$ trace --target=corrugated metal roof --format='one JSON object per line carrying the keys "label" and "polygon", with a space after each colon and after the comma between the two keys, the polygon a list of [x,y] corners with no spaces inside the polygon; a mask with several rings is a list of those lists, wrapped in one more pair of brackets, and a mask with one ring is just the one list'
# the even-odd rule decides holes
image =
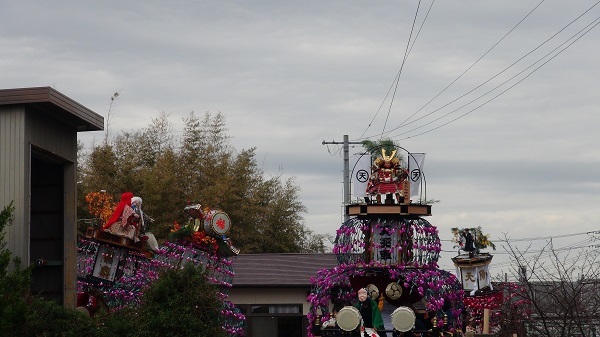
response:
{"label": "corrugated metal roof", "polygon": [[233,282],[233,287],[284,287],[311,286],[310,278],[316,276],[317,271],[324,268],[332,268],[337,266],[336,255],[331,253],[315,253],[309,254],[297,253],[293,254],[242,254],[237,256],[233,261],[233,270],[235,274]]}
{"label": "corrugated metal roof", "polygon": [[6,105],[25,104],[38,107],[40,111],[47,112],[62,121],[71,125],[76,126],[78,131],[94,131],[103,130],[104,124],[104,118],[98,114],[54,89],[50,87],[32,87],[26,88],[0,89],[0,105]]}

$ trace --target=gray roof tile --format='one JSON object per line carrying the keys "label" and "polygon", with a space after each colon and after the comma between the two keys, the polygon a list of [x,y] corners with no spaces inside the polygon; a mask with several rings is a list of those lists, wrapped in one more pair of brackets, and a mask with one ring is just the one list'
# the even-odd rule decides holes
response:
{"label": "gray roof tile", "polygon": [[302,286],[311,287],[310,278],[315,276],[320,269],[327,268],[334,268],[337,264],[336,255],[331,253],[291,253],[287,254],[241,254],[234,258],[232,267],[235,274],[233,282],[233,287],[283,287]]}

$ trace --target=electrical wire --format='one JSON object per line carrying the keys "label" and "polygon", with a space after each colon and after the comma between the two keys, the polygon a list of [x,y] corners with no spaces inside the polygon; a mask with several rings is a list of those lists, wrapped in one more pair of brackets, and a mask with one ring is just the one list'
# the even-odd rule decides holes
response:
{"label": "electrical wire", "polygon": [[[387,99],[392,89],[399,78],[400,71],[395,77],[386,94],[375,114],[369,123],[366,128],[358,139],[358,140],[363,139],[365,134],[369,129],[381,110]],[[429,7],[424,19],[411,45],[408,53],[410,54],[421,31],[424,25],[424,24],[428,17],[435,1],[433,0]],[[410,43],[410,38],[409,41]]]}
{"label": "electrical wire", "polygon": [[[518,250],[514,253],[509,251],[501,252],[494,252],[494,255],[502,255],[511,257],[511,261],[506,261],[494,264],[494,268],[499,268],[514,267],[516,262],[514,261],[515,253],[520,254],[520,257],[533,256],[539,264],[546,264],[550,263],[551,266],[544,267],[548,270],[558,271],[555,264],[551,261],[554,256],[578,250],[598,248],[597,239],[592,235],[600,233],[600,231],[589,231],[582,232],[551,236],[527,238],[513,239],[499,239],[499,241],[509,243],[531,241],[551,240],[553,245],[552,247],[545,246],[539,249],[527,249],[522,251]],[[588,238],[571,243],[564,246],[558,246],[553,242],[557,239],[561,239],[590,234]],[[574,264],[580,260],[580,253],[575,256],[558,261],[562,264]],[[457,253],[457,250],[442,250],[443,253]],[[447,242],[452,240],[442,240],[440,241]]]}
{"label": "electrical wire", "polygon": [[[589,231],[585,232],[581,232],[552,236],[537,237],[527,238],[514,239],[512,238],[506,239],[496,238],[501,242],[506,242],[508,241],[513,242],[530,241],[545,240],[549,240],[561,238],[570,237],[588,234],[600,234],[600,231]],[[452,242],[452,240],[441,240],[439,241],[446,242]]]}
{"label": "electrical wire", "polygon": [[[389,131],[388,133],[398,129],[402,126],[409,125],[429,116],[438,111],[446,107],[471,93],[478,89],[503,73],[511,68],[519,62],[525,58],[530,55],[545,44],[562,31],[568,27],[566,26],[545,41],[529,52],[524,55],[507,67],[490,78],[464,94],[427,114],[412,121],[408,123],[403,124],[400,126]],[[541,61],[541,58],[539,60],[499,85],[498,86],[466,104],[456,109],[452,112],[456,111],[483,97],[509,81],[524,72],[535,64]],[[567,42],[563,42],[562,46],[563,45]],[[558,47],[553,50],[554,52]],[[548,56],[547,53],[544,57]]]}
{"label": "electrical wire", "polygon": [[[388,131],[388,133],[398,129],[402,126],[409,125],[430,115],[446,107],[471,93],[482,86],[506,71],[531,54],[540,48],[567,28],[600,3],[600,0],[554,34],[529,52],[524,55],[507,67],[473,89],[435,110],[415,120]],[[573,35],[568,39],[528,67],[523,70],[489,91],[466,104],[450,112],[455,112],[464,107],[474,102],[500,87],[524,72],[531,67],[545,58],[579,34],[599,19],[596,19]],[[421,126],[422,127],[430,124],[450,114],[448,113],[439,118],[435,119],[432,121]],[[582,36],[586,34],[590,30],[595,27],[595,25],[589,29],[573,42],[577,41]],[[402,135],[420,128],[419,127],[403,133],[400,135]],[[563,49],[550,59],[552,59],[565,50]],[[536,68],[532,73],[538,69]],[[572,43],[567,46],[568,48]]]}
{"label": "electrical wire", "polygon": [[[460,76],[425,105],[398,126],[384,133],[370,136],[365,138],[378,137],[382,137],[404,126],[409,125],[429,116],[466,96],[498,76],[538,49],[574,23],[600,3],[600,1],[598,1],[558,31],[535,48],[521,57],[510,65],[492,77],[466,93],[429,113],[417,119],[407,123],[407,121],[420,111],[460,78],[464,73]],[[541,61],[551,53],[549,53],[516,75],[475,99],[452,111],[444,115],[418,127],[394,136],[390,137],[391,138],[407,134],[421,128],[431,124],[471,104],[510,81],[530,68],[537,63]],[[518,84],[540,68],[541,66],[535,69],[521,80],[501,93],[472,110],[450,121],[439,126],[404,139],[411,138],[430,132],[453,122],[463,117],[480,108]],[[592,24],[594,25],[566,47],[550,58],[551,60],[573,44],[573,43],[586,34],[598,24],[593,24],[598,19],[596,19],[553,50],[555,51],[579,34]],[[513,30],[543,2],[543,0],[523,18],[511,31]],[[509,32],[479,59],[476,63],[503,39],[511,32]],[[542,64],[543,67],[549,60]],[[468,71],[475,63],[467,69]]]}
{"label": "electrical wire", "polygon": [[465,70],[455,79],[437,94],[432,98],[424,105],[415,112],[401,123],[397,128],[391,130],[392,131],[401,127],[414,116],[421,111],[436,99],[455,83],[461,78],[469,71],[486,56],[507,37],[539,7],[545,0],[542,0],[532,9],[503,36],[472,64]]}
{"label": "electrical wire", "polygon": [[[583,232],[568,234],[554,236],[536,237],[529,238],[513,239],[509,239],[510,242],[532,241],[541,240],[545,240],[561,238],[576,236],[588,234],[600,234],[600,231],[586,231],[588,232]],[[503,241],[507,241],[505,240],[500,240]]]}
{"label": "electrical wire", "polygon": [[[599,24],[600,16],[586,27],[592,26],[570,43],[564,48],[559,51],[539,66],[534,69],[524,77],[487,101],[459,116],[449,121],[437,126],[420,133],[400,139],[403,140],[413,138],[431,132],[458,120],[486,105],[522,82],[542,67],[548,63],[567,49]],[[497,86],[493,89],[464,105],[431,121],[413,129],[391,137],[394,138],[417,130],[443,118],[476,101],[490,93],[508,82],[542,60],[550,54],[548,54],[543,57],[513,77]],[[568,39],[563,45],[569,41]],[[557,49],[555,48],[552,52],[553,52]],[[576,34],[577,36],[581,31]]]}
{"label": "electrical wire", "polygon": [[[562,247],[558,247],[554,248],[554,243],[552,247],[545,246],[538,250],[531,250],[527,249],[523,251],[518,250],[514,252],[508,252],[501,253],[511,256],[511,261],[502,262],[494,265],[495,268],[510,267],[515,265],[514,259],[524,258],[526,256],[530,256],[534,255],[536,262],[541,263],[551,263],[551,259],[558,253],[566,252],[570,252],[574,250],[585,249],[589,249],[594,247],[597,245],[592,244],[595,240],[590,238],[589,239],[578,241]],[[579,259],[579,255],[562,261],[560,262],[575,262]],[[520,256],[516,257],[516,253],[520,254]]]}
{"label": "electrical wire", "polygon": [[[554,252],[566,251],[569,250],[594,247],[599,245],[591,244],[593,240],[585,240],[575,243],[571,244],[567,246],[553,249]],[[520,253],[524,255],[529,255],[543,253],[547,249],[540,249],[538,250],[528,250]],[[512,252],[506,252],[496,251],[493,255],[512,255]],[[458,252],[455,250],[440,250],[443,252],[451,253],[454,252]]]}
{"label": "electrical wire", "polygon": [[[554,274],[558,272],[573,271],[581,266],[576,264],[582,261],[582,255],[591,256],[590,254],[596,251],[581,252],[569,258],[563,258],[555,257],[556,249],[539,256],[534,257],[534,259],[529,261],[534,263],[536,268],[537,266],[541,267],[535,269],[541,269],[548,274]],[[500,268],[513,267],[520,262],[513,260],[494,265],[494,268]],[[591,248],[591,246],[578,247],[580,248],[575,247],[570,250],[579,249]],[[523,256],[515,259],[523,260]],[[569,267],[561,267],[558,265],[567,266]],[[597,254],[594,257],[595,260],[597,258]],[[589,259],[583,259],[585,262]],[[528,266],[532,266],[531,264],[527,264]]]}
{"label": "electrical wire", "polygon": [[[440,92],[431,99],[423,106],[406,119],[397,127],[387,132],[389,133],[401,127],[409,120],[418,113],[426,107],[449,88],[455,83],[488,54],[513,31],[542,4],[546,0],[543,0],[539,3],[531,10],[514,26],[499,40],[472,64],[461,74],[449,84]],[[364,139],[364,135],[368,129],[371,125],[377,115],[383,104],[383,101],[380,107],[375,115],[373,119],[367,128],[363,133],[359,139]],[[381,135],[374,135],[366,138],[378,137],[383,137],[385,133],[383,131]],[[385,101],[391,90],[391,86],[384,100]],[[399,76],[397,74],[396,78]]]}
{"label": "electrical wire", "polygon": [[397,89],[403,68],[408,57],[412,36],[417,18],[421,2],[421,0],[419,0],[411,28],[405,52],[401,66],[397,76],[396,77],[394,91],[391,98],[390,105],[384,124],[382,132],[382,139],[387,124],[393,103],[397,90]]}

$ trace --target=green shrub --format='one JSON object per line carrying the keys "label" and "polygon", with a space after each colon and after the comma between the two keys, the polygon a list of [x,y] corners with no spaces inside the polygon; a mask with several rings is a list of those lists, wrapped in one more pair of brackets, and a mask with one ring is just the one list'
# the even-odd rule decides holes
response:
{"label": "green shrub", "polygon": [[0,213],[0,336],[11,335],[15,328],[22,326],[26,320],[28,307],[24,299],[27,295],[29,291],[30,279],[30,269],[21,270],[20,266],[21,262],[19,258],[11,258],[11,252],[6,248],[5,233],[6,226],[12,225],[14,209],[13,202],[8,205],[6,205]]}
{"label": "green shrub", "polygon": [[31,268],[21,268],[21,261],[19,257],[11,258],[11,252],[6,248],[5,231],[6,227],[11,225],[14,220],[14,210],[13,201],[0,212],[0,336],[58,336],[71,337],[80,336],[95,337],[96,326],[89,317],[73,310],[66,310],[60,305],[32,296],[30,292],[31,274]]}
{"label": "green shrub", "polygon": [[158,337],[169,336],[208,336],[213,337],[225,335],[221,327],[222,323],[221,316],[222,302],[218,296],[218,291],[216,287],[208,282],[206,276],[200,269],[188,264],[185,268],[178,270],[167,270],[161,274],[160,278],[149,286],[142,298],[142,303],[139,309],[137,322],[139,323],[138,336]]}
{"label": "green shrub", "polygon": [[75,310],[65,308],[55,302],[46,300],[39,298],[32,298],[29,302],[29,309],[27,313],[27,318],[20,331],[20,336],[52,337],[56,336],[67,337],[77,337],[81,336],[94,337],[98,335],[98,330],[95,323],[89,315]]}

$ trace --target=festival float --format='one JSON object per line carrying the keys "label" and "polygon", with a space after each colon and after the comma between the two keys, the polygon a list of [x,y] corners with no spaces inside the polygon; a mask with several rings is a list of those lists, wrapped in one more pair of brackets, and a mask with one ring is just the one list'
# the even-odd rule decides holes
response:
{"label": "festival float", "polygon": [[459,248],[458,255],[452,258],[464,292],[465,322],[467,331],[489,333],[497,324],[496,319],[500,314],[499,310],[504,303],[503,291],[494,288],[491,280],[489,268],[493,257],[490,253],[481,251],[489,247],[495,250],[495,246],[489,239],[489,235],[484,235],[480,227],[474,228],[452,228],[454,248]]}
{"label": "festival float", "polygon": [[149,229],[153,219],[142,211],[142,199],[129,192],[124,192],[118,205],[112,205],[110,197],[103,193],[93,192],[86,196],[90,211],[96,218],[90,225],[78,245],[78,287],[77,308],[93,316],[102,310],[114,312],[125,306],[135,306],[139,303],[145,287],[158,278],[162,268],[181,268],[189,262],[205,271],[209,282],[218,286],[220,298],[223,302],[223,329],[231,336],[241,336],[244,332],[244,316],[228,299],[228,289],[231,288],[234,275],[231,258],[240,252],[226,235],[231,228],[230,218],[225,212],[194,204],[187,205],[183,211],[190,217],[186,225],[175,223],[167,241],[161,247]]}
{"label": "festival float", "polygon": [[223,211],[203,207],[199,204],[190,204],[183,209],[189,217],[188,223],[184,226],[175,223],[167,242],[163,246],[155,258],[163,267],[180,268],[186,264],[191,263],[205,271],[209,281],[219,287],[219,294],[223,301],[223,308],[221,312],[224,322],[223,329],[231,336],[244,336],[244,316],[234,304],[228,300],[228,291],[232,286],[234,274],[231,258],[238,255],[239,251],[232,243],[231,239],[226,236],[231,228],[231,221],[228,215]]}
{"label": "festival float", "polygon": [[[437,263],[441,249],[437,228],[424,218],[431,215],[431,205],[420,199],[414,203],[411,199],[411,184],[424,178],[418,167],[407,169],[402,153],[411,158],[412,154],[389,142],[370,151],[372,165],[366,186],[366,196],[363,201],[351,203],[345,206],[345,212],[348,218],[337,231],[333,251],[337,256],[338,265],[333,269],[321,269],[312,280],[313,287],[309,297],[308,336],[384,336],[390,333],[394,336],[411,335],[418,332],[423,336],[448,336],[462,329],[461,318],[463,307],[463,291],[460,281],[451,273],[440,269]],[[390,326],[381,325],[381,311],[389,313]],[[366,291],[369,298],[365,300],[359,298]]]}

